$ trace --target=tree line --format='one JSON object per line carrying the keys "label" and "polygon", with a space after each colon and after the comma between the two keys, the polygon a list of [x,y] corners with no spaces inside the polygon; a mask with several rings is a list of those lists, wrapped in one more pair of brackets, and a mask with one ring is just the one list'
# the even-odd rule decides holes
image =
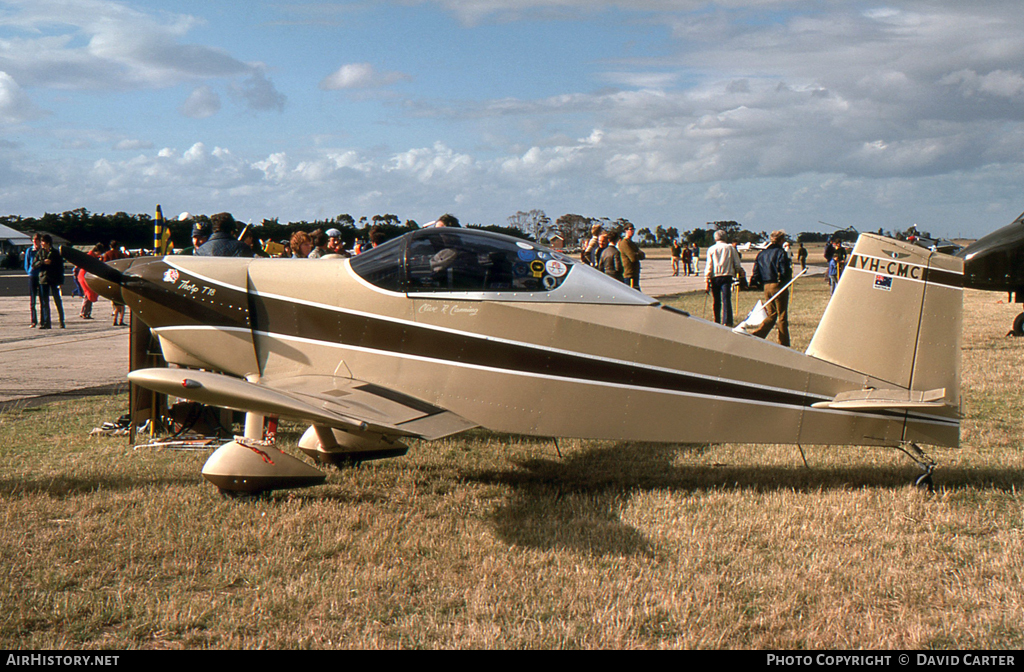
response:
{"label": "tree line", "polygon": [[[59,213],[47,213],[38,218],[15,215],[0,216],[0,223],[23,232],[43,231],[64,238],[73,245],[84,246],[115,240],[129,249],[151,249],[153,245],[154,216],[147,213],[93,213],[83,207]],[[565,214],[552,221],[543,210],[519,211],[508,217],[505,225],[487,224],[469,224],[466,228],[478,228],[550,244],[561,238],[565,247],[572,249],[589,239],[593,225],[600,225],[605,229],[623,229],[632,222],[625,218],[596,217],[571,213]],[[376,228],[386,240],[420,228],[420,224],[411,218],[404,221],[390,213],[356,218],[345,212],[332,218],[282,223],[276,218],[267,218],[255,225],[258,239],[287,240],[296,231],[339,229],[346,247],[351,247],[357,239],[366,240],[371,229]],[[647,247],[666,247],[676,240],[706,247],[712,244],[715,230],[724,230],[732,243],[760,242],[768,238],[767,232],[752,232],[731,221],[706,222],[704,226],[687,229],[659,225],[653,228],[636,226],[638,244]],[[179,249],[191,247],[191,231],[196,222],[210,223],[208,215],[196,215],[184,222],[175,218],[164,220],[174,246]],[[832,234],[801,234],[800,239],[811,241],[815,235],[827,236]]]}
{"label": "tree line", "polygon": [[[25,233],[44,232],[58,236],[77,246],[90,246],[100,242],[108,243],[113,240],[130,249],[152,249],[154,241],[155,216],[146,213],[130,214],[123,212],[111,214],[89,212],[85,207],[59,213],[47,213],[40,217],[25,217],[18,215],[0,216],[0,223]],[[351,247],[357,239],[367,240],[371,229],[378,229],[386,240],[419,228],[419,223],[410,219],[403,222],[394,214],[355,217],[346,213],[332,218],[294,221],[283,224],[276,218],[268,218],[254,224],[258,239],[279,241],[288,239],[297,231],[310,232],[316,230],[339,229],[346,246]],[[193,215],[184,222],[174,218],[164,220],[164,226],[170,230],[170,238],[175,248],[183,249],[191,246],[191,232],[196,223],[210,224],[209,215]],[[509,226],[484,225],[470,224],[468,228],[479,228],[524,238],[529,237],[523,230]]]}

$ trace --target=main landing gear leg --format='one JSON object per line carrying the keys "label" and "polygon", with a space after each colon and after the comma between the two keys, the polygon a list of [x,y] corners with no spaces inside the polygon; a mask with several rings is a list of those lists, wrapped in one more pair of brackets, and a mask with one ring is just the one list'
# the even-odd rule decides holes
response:
{"label": "main landing gear leg", "polygon": [[913,460],[924,473],[914,480],[914,485],[927,488],[929,492],[934,492],[934,487],[932,475],[937,466],[937,462],[929,456],[916,444],[912,442],[904,442],[903,445],[897,447],[897,449],[904,453]]}

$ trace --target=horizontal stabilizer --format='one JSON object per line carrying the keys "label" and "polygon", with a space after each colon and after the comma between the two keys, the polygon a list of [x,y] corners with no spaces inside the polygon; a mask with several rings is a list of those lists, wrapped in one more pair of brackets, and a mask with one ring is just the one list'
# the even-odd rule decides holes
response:
{"label": "horizontal stabilizer", "polygon": [[860,410],[873,411],[915,409],[928,408],[933,409],[942,408],[950,404],[945,401],[946,391],[945,387],[926,391],[921,391],[894,389],[875,389],[859,390],[840,393],[832,401],[815,403],[814,408],[824,408],[850,410]]}

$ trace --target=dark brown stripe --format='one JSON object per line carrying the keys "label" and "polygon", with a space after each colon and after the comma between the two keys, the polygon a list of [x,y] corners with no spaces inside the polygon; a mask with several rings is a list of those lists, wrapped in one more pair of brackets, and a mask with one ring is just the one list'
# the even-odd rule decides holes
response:
{"label": "dark brown stripe", "polygon": [[937,269],[930,268],[926,270],[924,277],[925,282],[933,283],[955,288],[964,288],[964,278],[963,274],[955,273]]}
{"label": "dark brown stripe", "polygon": [[397,323],[377,318],[340,312],[278,299],[257,296],[253,302],[253,328],[259,331],[449,362],[538,375],[578,379],[615,385],[624,385],[805,407],[824,399],[794,392],[773,390],[706,378],[689,373],[658,371],[629,364],[603,361],[580,355],[552,352],[519,344],[496,342],[469,335],[448,333],[425,327]]}

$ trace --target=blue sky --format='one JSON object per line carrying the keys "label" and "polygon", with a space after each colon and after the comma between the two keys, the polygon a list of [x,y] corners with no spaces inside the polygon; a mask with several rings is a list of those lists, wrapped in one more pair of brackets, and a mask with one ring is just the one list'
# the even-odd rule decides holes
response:
{"label": "blue sky", "polygon": [[167,214],[230,211],[243,221],[277,217],[283,221],[390,213],[423,223],[449,211],[467,223],[502,224],[519,209],[629,219],[641,227],[694,228],[712,220],[733,219],[753,230],[822,230],[819,220],[866,230],[918,227],[937,235],[977,237],[1014,219],[1024,208],[1024,40],[1024,15],[1017,0],[856,2],[832,0],[381,0],[376,2],[222,1],[0,0],[0,214],[37,215],[83,207],[95,212],[151,212],[159,202]]}

